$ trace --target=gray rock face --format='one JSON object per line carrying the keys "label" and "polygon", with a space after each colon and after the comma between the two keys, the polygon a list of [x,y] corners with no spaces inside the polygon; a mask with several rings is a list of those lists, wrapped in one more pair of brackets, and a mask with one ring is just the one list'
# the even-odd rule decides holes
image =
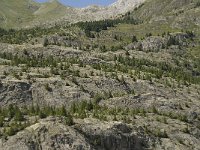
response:
{"label": "gray rock face", "polygon": [[15,136],[11,137],[8,141],[4,142],[1,141],[1,146],[2,150],[8,150],[6,149],[12,150],[16,149],[23,150],[31,150],[29,149],[38,150],[48,150],[46,149],[52,150],[56,149],[63,150],[78,150],[82,149],[86,150],[87,149],[91,149],[91,146],[85,141],[84,136],[79,133],[72,128],[68,127],[65,126],[61,124],[47,123],[38,123],[28,128],[24,131],[19,133]]}
{"label": "gray rock face", "polygon": [[31,84],[27,83],[28,82],[18,81],[9,81],[7,82],[1,82],[0,85],[0,105],[3,106],[11,104],[31,104],[32,100],[32,97]]}
{"label": "gray rock face", "polygon": [[[88,99],[90,99],[90,95],[87,93],[85,93],[82,91],[77,87],[75,85],[71,86],[66,86],[64,81],[55,79],[49,80],[50,79],[44,80],[43,78],[43,82],[41,79],[38,83],[38,80],[34,85],[33,83],[33,88],[32,92],[33,98],[34,103],[37,103],[43,105],[59,106],[63,105],[67,105],[73,102],[74,100],[77,101]],[[46,90],[44,86],[47,82],[52,91],[50,91]]]}
{"label": "gray rock face", "polygon": [[125,48],[128,49],[136,49],[144,51],[158,51],[159,49],[163,49],[162,48],[165,43],[166,46],[167,40],[163,39],[165,38],[155,37],[149,37],[144,40],[145,41],[130,44]]}
{"label": "gray rock face", "polygon": [[100,131],[98,126],[90,125],[82,127],[81,131],[83,131],[88,139],[89,139],[90,143],[93,143],[95,147],[95,149],[101,150],[102,149],[107,150],[105,149],[114,150],[122,150],[120,149],[129,150],[127,149],[143,150],[145,147],[145,138],[140,138],[132,133],[132,129],[130,128],[125,124],[119,123],[121,124],[115,123],[117,124],[109,123],[111,124],[109,128],[104,127],[103,132],[101,127]]}
{"label": "gray rock face", "polygon": [[[143,146],[148,144],[143,142],[145,138],[140,138],[133,134],[131,128],[128,128],[127,125],[119,123],[109,122],[101,123],[96,120],[86,119],[88,120],[79,120],[75,126],[70,127],[63,124],[58,119],[54,118],[47,118],[49,119],[42,120],[35,124],[27,128],[23,131],[18,133],[18,134],[8,138],[6,141],[2,139],[0,141],[0,146],[2,150],[12,150],[16,149],[21,150],[55,150],[53,149],[60,150],[108,150],[106,149],[115,150],[120,150],[124,149],[125,150],[130,149],[141,150],[146,147]],[[127,133],[127,128],[129,129]]]}
{"label": "gray rock face", "polygon": [[188,45],[187,39],[189,38],[187,34],[180,33],[176,33],[174,34],[168,35],[164,37],[156,36],[147,37],[146,39],[138,42],[132,43],[125,47],[127,50],[136,49],[146,52],[157,52],[168,47],[169,46],[173,45],[186,46]]}
{"label": "gray rock face", "polygon": [[117,1],[109,6],[106,7],[90,6],[89,7],[78,10],[78,9],[76,10],[81,11],[78,13],[82,14],[82,17],[85,18],[85,17],[90,19],[91,20],[95,20],[104,19],[112,17],[116,17],[118,15],[123,14],[134,9],[136,7],[145,2],[145,0],[117,0]]}

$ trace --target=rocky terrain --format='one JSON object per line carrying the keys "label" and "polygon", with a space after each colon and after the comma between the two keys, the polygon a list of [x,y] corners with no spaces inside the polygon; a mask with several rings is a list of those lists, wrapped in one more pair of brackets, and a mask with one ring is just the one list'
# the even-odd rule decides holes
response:
{"label": "rocky terrain", "polygon": [[[11,138],[1,145],[3,149],[64,149],[94,149],[109,149],[113,150],[118,149],[137,149],[139,150],[144,149],[143,143],[149,138],[141,135],[136,135],[131,127],[130,127],[125,124],[118,122],[103,122],[99,124],[99,120],[90,119],[80,120],[76,120],[76,125],[69,127],[63,124],[62,125],[62,120],[55,118],[48,118],[39,122],[27,128],[23,131],[19,133]],[[23,138],[26,137],[26,139]]]}
{"label": "rocky terrain", "polygon": [[[48,28],[43,26],[17,30],[10,30],[0,29],[0,133],[0,149],[5,150],[17,149],[22,150],[29,150],[58,149],[63,150],[70,149],[121,150],[145,150],[149,149],[156,150],[200,150],[200,55],[199,50],[200,38],[199,25],[200,3],[196,0],[187,0],[183,1],[175,0],[149,0],[139,5],[142,1],[119,1],[105,8],[91,7],[78,10],[73,9],[75,15],[80,12],[86,16],[92,11],[100,16],[105,12],[109,14],[109,18],[114,14],[124,14],[114,18],[102,21],[82,22],[69,24],[64,22]],[[50,8],[52,3],[56,1],[40,5],[35,3],[31,9],[39,14],[50,14],[45,8]]]}

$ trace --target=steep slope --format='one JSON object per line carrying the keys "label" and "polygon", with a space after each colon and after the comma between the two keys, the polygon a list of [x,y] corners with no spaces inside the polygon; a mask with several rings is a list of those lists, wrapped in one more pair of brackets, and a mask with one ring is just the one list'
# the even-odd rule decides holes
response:
{"label": "steep slope", "polygon": [[48,20],[50,22],[55,19],[65,15],[67,7],[64,6],[57,1],[55,0],[44,3],[37,3],[32,0],[20,0],[19,2],[13,1],[9,1],[3,0],[1,1],[0,2],[0,9],[1,19],[0,26],[5,28],[18,27],[25,27],[33,24],[40,24],[40,22],[44,22]]}
{"label": "steep slope", "polygon": [[180,1],[176,0],[162,0],[164,1],[156,0],[148,0],[136,10],[133,13],[133,15],[142,20],[146,23],[154,25],[157,27],[165,25],[172,28],[176,28],[189,29],[198,27],[200,24],[200,8],[198,5],[198,0],[184,0]]}
{"label": "steep slope", "polygon": [[48,24],[60,21],[63,20],[61,21],[66,21],[62,19],[64,18],[64,15],[68,20],[72,20],[70,18],[75,15],[76,17],[76,12],[71,7],[67,7],[58,2],[59,1],[54,0],[52,1],[51,1],[44,3],[41,4],[39,9],[34,12],[33,14],[35,18],[35,19],[30,22],[29,25],[33,24],[37,25],[44,24],[44,23]]}
{"label": "steep slope", "polygon": [[31,0],[22,0],[18,1],[10,0],[9,1],[5,0],[1,0],[0,3],[0,25],[1,27],[5,27],[7,28],[15,26],[19,26],[24,23],[28,23],[27,22],[32,20],[33,18],[33,12],[39,8],[39,4],[36,3]]}

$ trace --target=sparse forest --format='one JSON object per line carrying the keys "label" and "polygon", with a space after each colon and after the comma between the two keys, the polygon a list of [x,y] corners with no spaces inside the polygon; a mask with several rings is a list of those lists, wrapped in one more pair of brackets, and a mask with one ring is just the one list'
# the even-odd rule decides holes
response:
{"label": "sparse forest", "polygon": [[[158,1],[153,0],[137,5],[131,0],[126,0],[106,8],[90,7],[77,11],[70,7],[66,9],[55,0],[42,5],[33,3],[6,2],[26,7],[27,14],[16,13],[15,6],[10,9],[13,13],[7,11],[8,15],[0,17],[0,149],[19,149],[23,146],[28,149],[72,149],[97,149],[108,150],[153,149],[158,150],[165,149],[198,150],[200,143],[200,109],[200,40],[199,23],[200,9],[198,0],[191,1],[169,0]],[[5,10],[5,1],[1,1],[0,6],[0,14],[4,14]],[[15,18],[12,22],[6,19],[11,13]],[[107,17],[103,12],[112,12]],[[14,12],[18,15],[23,17],[19,18],[15,17]],[[44,18],[44,12],[49,14]],[[89,12],[94,12],[90,17]],[[47,21],[51,17],[51,23]],[[127,7],[128,11],[123,11]]]}

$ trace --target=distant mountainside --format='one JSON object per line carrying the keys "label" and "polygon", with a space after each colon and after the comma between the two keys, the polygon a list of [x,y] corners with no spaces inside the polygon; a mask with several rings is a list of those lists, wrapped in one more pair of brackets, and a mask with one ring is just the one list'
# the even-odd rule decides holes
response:
{"label": "distant mountainside", "polygon": [[91,20],[108,19],[108,18],[117,16],[117,15],[125,13],[131,10],[146,0],[119,0],[111,5],[106,7],[95,6],[91,6],[84,8],[74,8],[67,6],[65,6],[60,3],[56,0],[52,0],[48,2],[44,3],[37,3],[32,0],[9,1],[5,0],[1,0],[0,3],[0,27],[9,28],[24,27],[28,27],[36,25],[49,24],[53,24],[56,22],[62,22],[64,21],[73,22]]}
{"label": "distant mountainside", "polygon": [[172,26],[175,28],[182,28],[189,27],[191,28],[196,27],[200,25],[200,8],[199,10],[200,1],[198,0],[152,0],[148,0],[144,3],[146,4],[141,5],[141,8],[134,11],[134,16],[151,23],[167,24]]}

